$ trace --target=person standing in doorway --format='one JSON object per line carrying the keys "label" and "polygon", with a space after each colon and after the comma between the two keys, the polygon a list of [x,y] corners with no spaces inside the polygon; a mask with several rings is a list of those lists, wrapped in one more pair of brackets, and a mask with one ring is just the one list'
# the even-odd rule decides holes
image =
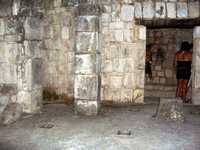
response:
{"label": "person standing in doorway", "polygon": [[177,82],[176,97],[180,97],[183,101],[185,103],[189,103],[190,101],[186,99],[188,88],[188,83],[190,79],[191,75],[192,56],[192,52],[190,51],[192,48],[192,44],[188,44],[190,43],[185,41],[183,42],[182,42],[180,50],[177,52],[176,52],[175,56],[176,74]]}
{"label": "person standing in doorway", "polygon": [[145,65],[145,74],[150,78],[148,79],[152,80],[152,71],[151,67],[152,61],[152,53],[151,48],[152,50],[152,45],[150,44],[148,45],[147,46],[146,50]]}

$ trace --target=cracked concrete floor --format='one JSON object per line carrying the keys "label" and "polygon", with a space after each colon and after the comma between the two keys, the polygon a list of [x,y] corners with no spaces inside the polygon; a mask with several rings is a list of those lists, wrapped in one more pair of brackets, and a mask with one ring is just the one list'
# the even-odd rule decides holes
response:
{"label": "cracked concrete floor", "polygon": [[[24,116],[16,123],[6,127],[0,127],[0,150],[200,150],[200,107],[188,106],[184,108],[186,120],[183,124],[175,122],[157,120],[152,117],[156,109],[156,105],[152,105],[134,106],[122,108],[114,108],[106,107],[102,108],[100,115],[96,117],[90,117],[76,116],[73,112],[73,106],[59,105],[45,105],[41,114],[37,114],[33,116]],[[118,129],[124,132],[131,130],[132,134],[131,136],[123,135],[117,135]],[[41,128],[46,127],[48,128]]]}

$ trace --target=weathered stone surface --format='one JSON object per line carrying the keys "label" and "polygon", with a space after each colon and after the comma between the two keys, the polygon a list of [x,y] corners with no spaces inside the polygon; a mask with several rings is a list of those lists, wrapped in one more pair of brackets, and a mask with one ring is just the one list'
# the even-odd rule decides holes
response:
{"label": "weathered stone surface", "polygon": [[98,17],[96,16],[78,16],[76,22],[76,31],[98,31],[99,26]]}
{"label": "weathered stone surface", "polygon": [[11,8],[12,4],[12,0],[2,1],[4,0],[0,1],[0,16],[5,17],[6,16],[10,16],[11,15],[11,11],[12,9]]}
{"label": "weathered stone surface", "polygon": [[177,5],[177,17],[180,18],[186,18],[188,15],[188,10],[187,3],[182,2],[178,2]]}
{"label": "weathered stone surface", "polygon": [[146,27],[144,26],[139,26],[139,39],[142,40],[146,40]]}
{"label": "weathered stone surface", "polygon": [[133,101],[136,103],[143,103],[144,101],[144,89],[137,89],[133,91]]}
{"label": "weathered stone surface", "polygon": [[4,19],[0,19],[0,35],[3,35],[5,31],[5,20]]}
{"label": "weathered stone surface", "polygon": [[167,120],[180,121],[184,121],[183,107],[182,100],[180,99],[172,99],[162,98],[160,101],[160,102],[157,114],[157,118]]}
{"label": "weathered stone surface", "polygon": [[76,52],[81,53],[95,51],[98,49],[98,34],[95,32],[78,32],[77,35],[76,43],[77,41],[76,48]]}
{"label": "weathered stone surface", "polygon": [[10,103],[10,105],[9,103],[5,109],[2,114],[2,118],[1,121],[3,125],[8,125],[15,122],[21,117],[22,113],[22,108],[20,104],[16,103]]}
{"label": "weathered stone surface", "polygon": [[40,18],[34,17],[29,17],[31,18],[27,18],[25,22],[24,29],[25,27],[25,39],[30,40],[40,40],[42,36],[41,33],[42,33],[41,30],[41,22]]}
{"label": "weathered stone surface", "polygon": [[193,37],[196,38],[200,38],[200,27],[198,26],[194,28]]}
{"label": "weathered stone surface", "polygon": [[96,73],[96,59],[95,55],[88,54],[85,54],[81,55],[76,55],[76,60],[75,62],[76,66],[75,73],[78,74],[92,74]]}
{"label": "weathered stone surface", "polygon": [[135,2],[135,12],[134,13],[136,18],[142,18],[142,7],[141,3],[137,2]]}
{"label": "weathered stone surface", "polygon": [[170,18],[176,18],[176,3],[169,3],[171,2],[167,3],[167,17]]}
{"label": "weathered stone surface", "polygon": [[143,18],[150,19],[152,19],[154,16],[154,12],[155,14],[154,9],[153,5],[154,5],[152,1],[153,0],[148,0],[150,1],[145,1],[143,4]]}
{"label": "weathered stone surface", "polygon": [[96,101],[98,96],[98,79],[96,75],[76,75],[75,78],[75,84],[74,88],[75,92],[74,90],[75,95],[75,99],[77,100],[81,99],[80,100]]}
{"label": "weathered stone surface", "polygon": [[166,10],[165,3],[163,2],[156,2],[156,11],[155,9],[156,13],[156,17],[161,18],[165,18],[166,14]]}
{"label": "weathered stone surface", "polygon": [[116,22],[111,22],[109,25],[110,29],[123,29],[124,27],[124,22],[120,21]]}
{"label": "weathered stone surface", "polygon": [[199,13],[200,9],[199,1],[194,1],[196,2],[190,2],[188,8],[189,6],[188,10],[189,8],[189,17],[194,18],[195,18],[199,17]]}
{"label": "weathered stone surface", "polygon": [[133,21],[134,17],[134,6],[132,5],[123,5],[121,8],[121,15],[120,15],[122,20],[125,21]]}
{"label": "weathered stone surface", "polygon": [[0,87],[0,96],[7,96],[16,95],[17,93],[17,86],[14,84],[1,84]]}
{"label": "weathered stone surface", "polygon": [[14,16],[18,15],[20,7],[20,2],[22,1],[18,0],[13,0],[12,9],[12,15],[16,15]]}
{"label": "weathered stone surface", "polygon": [[114,41],[113,42],[115,41],[118,42],[122,42],[123,40],[123,30],[112,30],[111,33],[111,37],[110,41]]}
{"label": "weathered stone surface", "polygon": [[0,117],[1,119],[1,115],[4,110],[10,102],[10,97],[8,96],[0,96]]}
{"label": "weathered stone surface", "polygon": [[90,116],[94,116],[98,114],[99,108],[99,103],[96,101],[81,100],[77,100],[77,102],[75,102],[75,109],[76,113],[83,115]]}

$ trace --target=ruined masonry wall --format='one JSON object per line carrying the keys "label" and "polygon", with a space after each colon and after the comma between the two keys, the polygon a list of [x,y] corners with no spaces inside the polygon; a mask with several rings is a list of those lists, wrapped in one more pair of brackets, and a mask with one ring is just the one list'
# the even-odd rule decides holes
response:
{"label": "ruined masonry wall", "polygon": [[75,31],[75,23],[74,9],[68,9],[61,6],[57,4],[53,9],[48,9],[45,15],[43,22],[43,32],[44,30],[43,39],[43,49],[42,47],[43,62],[42,69],[43,67],[42,84],[44,90],[50,90],[49,93],[54,91],[58,94],[65,95],[69,97],[73,97],[74,96],[73,92],[74,88],[74,61]]}

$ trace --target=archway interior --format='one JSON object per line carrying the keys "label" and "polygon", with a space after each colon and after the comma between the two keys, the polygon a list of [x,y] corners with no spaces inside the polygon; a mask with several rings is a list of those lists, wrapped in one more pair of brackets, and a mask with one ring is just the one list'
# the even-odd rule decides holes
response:
{"label": "archway interior", "polygon": [[[148,75],[145,76],[145,95],[146,99],[150,100],[150,98],[171,97],[175,97],[177,80],[176,82],[176,72],[174,68],[174,58],[175,54],[180,48],[181,42],[183,41],[187,41],[192,43],[193,39],[193,29],[191,28],[177,28],[165,27],[167,28],[161,27],[163,28],[148,28],[147,31],[147,38],[146,45],[151,45],[152,62],[151,65],[152,74],[152,78],[150,79]],[[188,97],[191,97],[191,88],[189,88],[188,95]]]}

